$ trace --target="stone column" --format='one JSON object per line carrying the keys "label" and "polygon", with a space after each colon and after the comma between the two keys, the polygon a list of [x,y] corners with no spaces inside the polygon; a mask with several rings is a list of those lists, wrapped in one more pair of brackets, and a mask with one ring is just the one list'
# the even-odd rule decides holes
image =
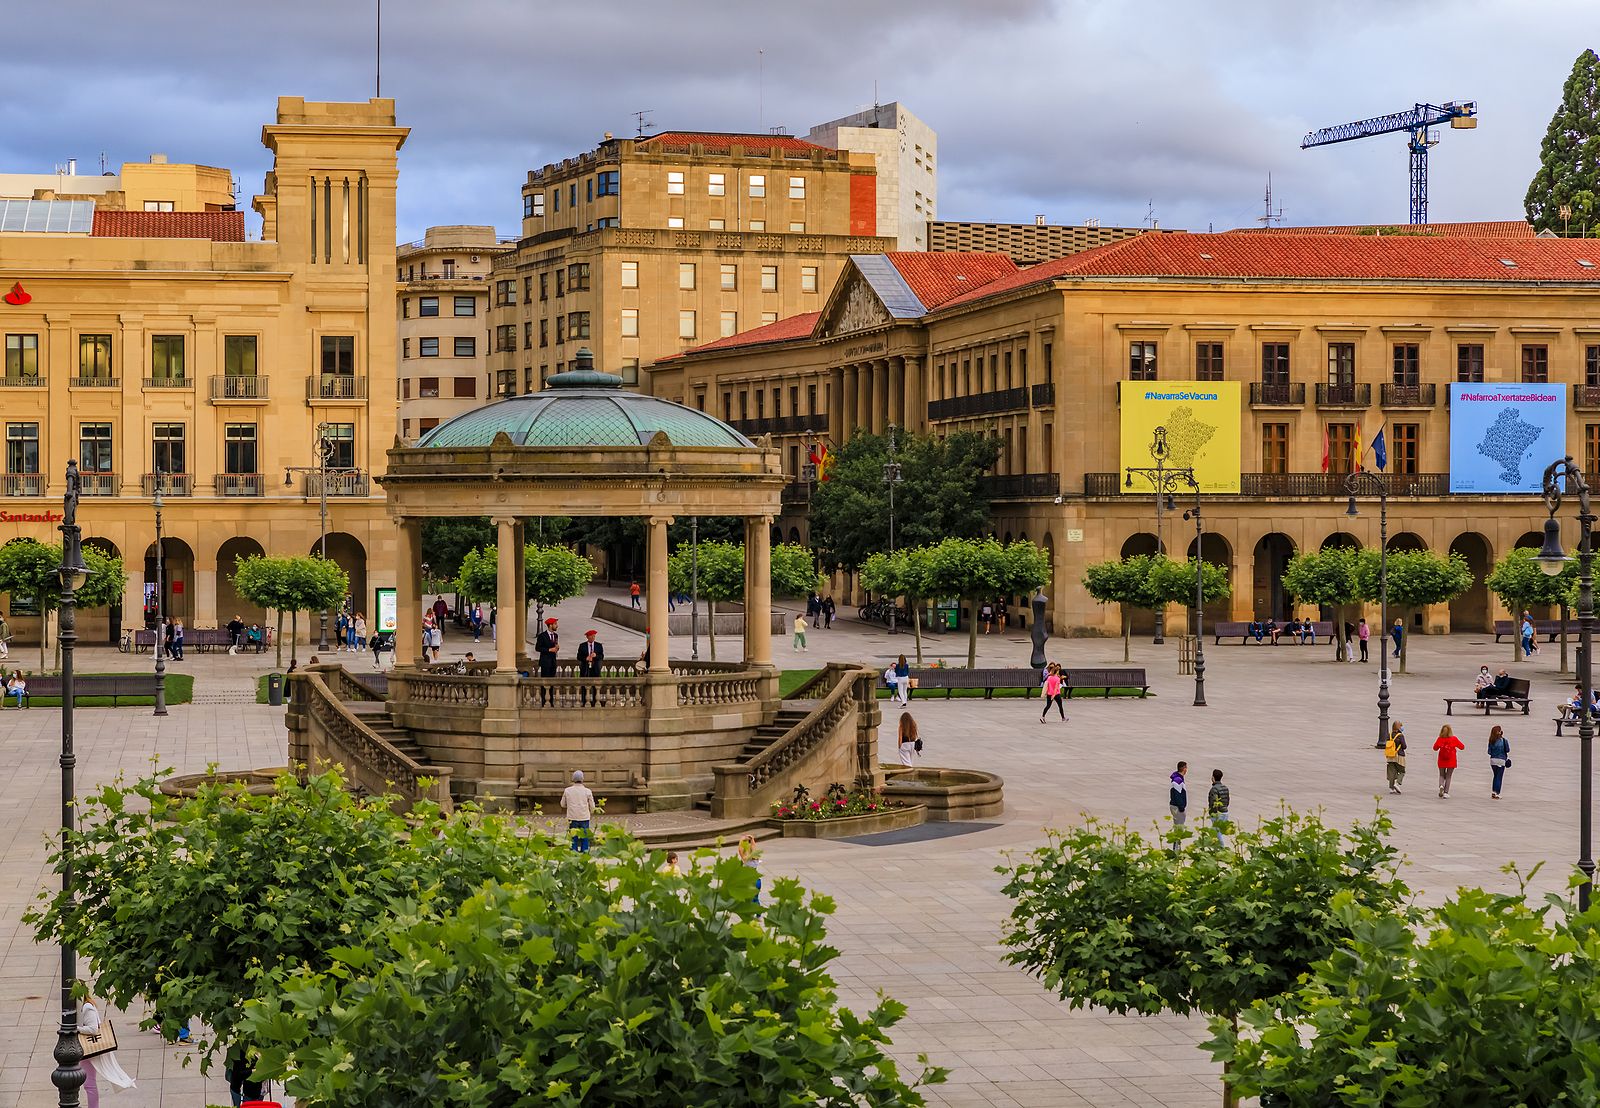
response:
{"label": "stone column", "polygon": [[772,666],[771,543],[772,516],[756,516],[746,518],[746,582],[744,644],[746,666]]}
{"label": "stone column", "polygon": [[[844,372],[842,367],[833,367],[827,371],[827,384],[819,393],[818,401],[821,407],[828,415],[829,425],[836,434],[841,432],[843,421]],[[811,426],[818,431],[819,439],[825,441],[828,436],[824,433],[817,420],[811,420]],[[808,413],[814,416],[817,412]]]}
{"label": "stone column", "polygon": [[419,571],[421,552],[420,532],[421,520],[414,518],[403,518],[398,521],[399,538],[397,556],[397,594],[394,666],[409,666],[415,663],[420,637],[420,575]]}
{"label": "stone column", "polygon": [[519,633],[516,626],[524,621],[518,613],[518,591],[515,580],[517,558],[514,553],[516,522],[513,518],[495,518],[493,522],[497,529],[497,601],[496,672],[515,674],[517,670],[517,655],[520,641],[525,637],[525,625]]}
{"label": "stone column", "polygon": [[668,607],[667,532],[671,517],[650,517],[648,521],[647,552],[646,607],[648,623],[649,674],[669,672],[669,616]]}
{"label": "stone column", "polygon": [[886,432],[894,402],[891,396],[889,359],[881,359],[873,362],[872,383],[872,426],[875,433],[882,434]]}
{"label": "stone column", "polygon": [[873,401],[872,390],[874,371],[870,362],[855,367],[857,385],[855,418],[852,431],[858,428],[869,432],[873,426]]}
{"label": "stone column", "polygon": [[907,386],[906,371],[907,367],[905,359],[896,357],[889,360],[888,369],[888,422],[893,426],[904,428],[906,419],[906,396]]}
{"label": "stone column", "polygon": [[[528,604],[526,577],[526,556],[525,549],[526,539],[525,522],[519,519],[513,527],[513,538],[515,557],[513,581],[516,594],[517,630],[515,645],[519,668],[523,657],[526,656]],[[543,627],[535,629],[536,635]]]}
{"label": "stone column", "polygon": [[905,400],[904,425],[909,430],[919,430],[927,425],[927,401],[928,397],[926,373],[922,359],[915,357],[905,357],[903,361],[903,373],[906,387]]}
{"label": "stone column", "polygon": [[838,420],[837,426],[830,425],[835,443],[842,445],[852,437],[857,423],[859,389],[858,370],[855,365],[842,367],[841,374],[841,387],[837,396]]}
{"label": "stone column", "polygon": [[201,541],[197,546],[194,562],[194,574],[193,621],[195,627],[219,627],[216,605],[218,570],[215,547]]}

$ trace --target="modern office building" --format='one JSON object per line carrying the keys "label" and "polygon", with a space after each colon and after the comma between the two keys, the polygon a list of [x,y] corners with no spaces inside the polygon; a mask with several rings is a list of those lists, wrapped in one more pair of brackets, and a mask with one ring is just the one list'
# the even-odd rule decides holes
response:
{"label": "modern office building", "polygon": [[1600,475],[1600,248],[1590,239],[1234,234],[1143,235],[1022,270],[997,255],[906,255],[853,259],[818,313],[703,346],[656,367],[657,394],[732,417],[746,435],[773,434],[791,479],[782,526],[786,537],[804,538],[808,495],[804,466],[809,442],[843,443],[860,429],[973,430],[999,438],[1003,451],[988,484],[994,534],[1040,542],[1053,554],[1051,613],[1057,633],[1116,633],[1119,614],[1093,602],[1080,583],[1088,563],[1165,548],[1182,557],[1194,544],[1193,524],[1168,511],[1127,467],[1150,467],[1154,426],[1169,426],[1172,465],[1193,464],[1203,485],[1204,555],[1229,568],[1233,599],[1208,607],[1208,618],[1287,617],[1293,609],[1280,577],[1294,551],[1378,542],[1377,503],[1363,491],[1359,518],[1346,518],[1346,474],[1375,464],[1374,439],[1385,434],[1391,548],[1460,553],[1477,577],[1473,588],[1446,606],[1398,613],[1418,630],[1485,629],[1502,610],[1482,582],[1493,563],[1514,547],[1539,544],[1546,511],[1536,492],[1544,466],[1567,454]]}
{"label": "modern office building", "polygon": [[1035,223],[1024,224],[959,221],[930,221],[926,228],[927,250],[935,252],[996,252],[1005,254],[1020,266],[1031,266],[1111,243],[1143,233],[1175,233],[1164,230],[1150,231],[1142,228],[1103,227],[1094,222],[1077,225],[1058,225],[1045,223],[1042,215]]}
{"label": "modern office building", "polygon": [[[165,610],[193,626],[218,626],[237,613],[262,619],[236,598],[229,578],[237,557],[254,553],[305,554],[319,548],[321,493],[328,492],[328,554],[350,571],[355,604],[370,606],[370,587],[393,579],[395,542],[373,474],[395,437],[395,198],[397,153],[408,132],[396,126],[392,100],[329,104],[284,96],[260,138],[275,160],[253,205],[261,220],[259,240],[247,240],[245,212],[232,209],[226,171],[156,162],[124,169],[118,188],[96,193],[73,180],[0,202],[0,333],[5,338],[0,407],[6,442],[0,541],[23,537],[55,542],[67,459],[79,459],[84,499],[78,515],[86,542],[122,557],[129,579],[120,610],[84,613],[79,628],[86,642],[116,640],[119,627],[138,626],[157,593],[155,492],[161,490]],[[38,633],[23,597],[4,605],[19,635]]]}
{"label": "modern office building", "polygon": [[877,225],[881,234],[894,237],[899,251],[940,249],[929,241],[927,224],[937,216],[937,134],[930,126],[897,102],[874,107],[812,127],[807,140],[828,147],[872,154],[877,164]]}
{"label": "modern office building", "polygon": [[484,403],[498,393],[487,371],[489,288],[494,258],[514,248],[512,242],[501,242],[491,226],[440,226],[427,229],[422,240],[401,245],[397,253],[399,366],[399,435],[408,442],[448,419]]}
{"label": "modern office building", "polygon": [[890,249],[894,239],[878,234],[874,159],[783,135],[671,132],[633,139],[606,138],[593,150],[529,173],[523,188],[522,238],[514,251],[496,257],[492,277],[489,364],[498,393],[536,391],[548,375],[571,366],[580,347],[590,347],[601,367],[621,374],[629,385],[647,386],[648,368],[656,359],[713,339],[816,308],[850,256]]}

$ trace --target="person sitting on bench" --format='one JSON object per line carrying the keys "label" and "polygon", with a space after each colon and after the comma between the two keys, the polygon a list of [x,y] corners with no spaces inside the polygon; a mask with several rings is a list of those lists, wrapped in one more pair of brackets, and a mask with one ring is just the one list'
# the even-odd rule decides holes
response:
{"label": "person sitting on bench", "polygon": [[1265,622],[1264,629],[1266,634],[1270,636],[1272,645],[1277,645],[1281,629],[1274,618],[1269,617]]}
{"label": "person sitting on bench", "polygon": [[1253,636],[1258,643],[1262,642],[1264,630],[1264,625],[1262,621],[1258,619],[1252,621],[1249,626],[1249,635]]}
{"label": "person sitting on bench", "polygon": [[1300,641],[1302,624],[1298,617],[1291,617],[1284,629],[1284,633],[1293,641]]}
{"label": "person sitting on bench", "polygon": [[6,682],[3,696],[0,696],[0,705],[3,705],[4,697],[14,696],[16,700],[16,705],[19,709],[28,707],[28,696],[26,682],[20,670],[16,670]]}
{"label": "person sitting on bench", "polygon": [[1305,644],[1316,645],[1316,639],[1315,624],[1312,619],[1308,618],[1301,621],[1300,630],[1300,643]]}
{"label": "person sitting on bench", "polygon": [[1477,699],[1481,700],[1493,698],[1494,693],[1495,678],[1487,665],[1482,665],[1475,679],[1475,695]]}
{"label": "person sitting on bench", "polygon": [[1505,669],[1501,669],[1494,679],[1490,687],[1490,696],[1483,699],[1504,699],[1512,697],[1509,688],[1512,679]]}

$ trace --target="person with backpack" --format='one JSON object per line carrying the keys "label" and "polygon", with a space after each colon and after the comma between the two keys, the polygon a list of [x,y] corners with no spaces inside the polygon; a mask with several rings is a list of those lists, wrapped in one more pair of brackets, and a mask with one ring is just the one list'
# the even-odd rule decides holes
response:
{"label": "person with backpack", "polygon": [[1388,787],[1390,792],[1398,795],[1402,792],[1400,787],[1405,775],[1405,765],[1406,741],[1403,731],[1403,723],[1395,722],[1391,727],[1384,749]]}
{"label": "person with backpack", "polygon": [[1433,748],[1438,752],[1439,783],[1438,792],[1439,798],[1449,798],[1449,790],[1454,771],[1457,767],[1457,751],[1464,749],[1464,743],[1454,735],[1450,726],[1446,724],[1442,728]]}
{"label": "person with backpack", "polygon": [[1053,705],[1057,707],[1062,722],[1068,722],[1064,709],[1064,698],[1062,674],[1059,664],[1052,663],[1049,667],[1043,686],[1044,705],[1039,722],[1045,723],[1049,708]]}
{"label": "person with backpack", "polygon": [[1500,799],[1501,795],[1505,771],[1511,764],[1509,740],[1505,737],[1501,726],[1496,725],[1492,728],[1487,747],[1492,773],[1492,790],[1491,799]]}
{"label": "person with backpack", "polygon": [[1175,770],[1169,777],[1169,808],[1175,828],[1180,829],[1185,825],[1187,804],[1186,781],[1187,761],[1179,761]]}

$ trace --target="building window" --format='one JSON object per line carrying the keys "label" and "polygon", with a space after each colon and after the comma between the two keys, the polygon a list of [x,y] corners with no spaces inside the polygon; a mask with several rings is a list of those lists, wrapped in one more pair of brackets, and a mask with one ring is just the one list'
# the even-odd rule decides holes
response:
{"label": "building window", "polygon": [[568,338],[574,340],[586,340],[590,338],[590,312],[585,311],[570,313],[567,317],[567,330]]}
{"label": "building window", "polygon": [[424,399],[439,398],[439,377],[420,377],[418,381],[418,397]]}
{"label": "building window", "polygon": [[616,170],[601,171],[595,179],[596,183],[595,195],[600,197],[620,195],[620,171]]}
{"label": "building window", "polygon": [[1262,472],[1269,474],[1280,474],[1288,472],[1288,423],[1266,423],[1262,425]]}
{"label": "building window", "polygon": [[1415,423],[1402,423],[1392,425],[1393,437],[1392,445],[1391,472],[1397,475],[1416,475],[1419,471],[1419,437],[1420,425]]}
{"label": "building window", "polygon": [[639,263],[635,261],[622,261],[620,273],[620,288],[639,288]]}
{"label": "building window", "polygon": [[679,310],[679,338],[685,340],[693,340],[696,336],[696,312],[692,310]]}
{"label": "building window", "polygon": [[753,219],[749,221],[749,229],[753,232],[765,232],[766,228],[765,220],[761,219]]}
{"label": "building window", "polygon": [[[184,335],[152,335],[151,378],[179,380],[185,378]],[[8,376],[11,376],[8,355]]]}
{"label": "building window", "polygon": [[590,178],[585,181],[586,191],[586,201],[592,203],[594,199],[595,190],[594,189],[594,179]]}
{"label": "building window", "polygon": [[1045,379],[1046,383],[1053,382],[1053,344],[1045,341],[1042,345],[1042,357]]}
{"label": "building window", "polygon": [[402,353],[402,357],[407,359],[411,357],[411,342],[410,338],[403,338],[401,341]]}
{"label": "building window", "polygon": [[620,335],[624,338],[637,338],[639,334],[639,310],[634,308],[623,308],[621,312],[621,328]]}
{"label": "building window", "polygon": [[748,178],[748,195],[753,198],[765,198],[766,181],[764,174],[751,174]]}
{"label": "building window", "polygon": [[1591,423],[1585,425],[1585,473],[1592,477],[1600,473],[1600,424]]}
{"label": "building window", "polygon": [[39,424],[35,422],[7,423],[7,474],[39,474]]}
{"label": "building window", "polygon": [[554,271],[555,284],[554,293],[556,298],[563,298],[565,294],[565,279],[566,273],[564,269],[558,269]]}
{"label": "building window", "polygon": [[175,202],[170,200],[147,200],[143,202],[143,210],[147,212],[174,212],[175,208]]}
{"label": "building window", "polygon": [[817,402],[818,398],[817,387],[815,384],[807,384],[807,413],[813,415],[818,414]]}
{"label": "building window", "polygon": [[1548,381],[1548,346],[1544,344],[1524,344],[1521,348],[1521,380],[1526,383],[1543,383]]}
{"label": "building window", "polygon": [[457,317],[476,317],[476,299],[471,296],[456,296],[453,300],[453,314]]}
{"label": "building window", "polygon": [[684,182],[684,173],[680,171],[667,171],[667,195],[683,195],[685,191]]}
{"label": "building window", "polygon": [[678,287],[682,290],[694,290],[696,286],[696,263],[683,262],[678,265]]}
{"label": "building window", "polygon": [[535,194],[524,194],[523,199],[524,203],[523,218],[533,218]]}
{"label": "building window", "polygon": [[1198,342],[1195,349],[1196,379],[1202,381],[1222,381],[1224,377],[1224,344],[1220,342]]}
{"label": "building window", "polygon": [[419,356],[423,358],[439,358],[439,337],[424,337],[419,339]]}
{"label": "building window", "polygon": [[761,292],[778,292],[778,265],[761,265]]}
{"label": "building window", "polygon": [[1394,343],[1393,348],[1393,384],[1405,386],[1418,386],[1420,379],[1420,346],[1416,343]]}
{"label": "building window", "polygon": [[728,337],[737,333],[737,311],[722,311],[720,315],[719,332],[720,337]]}
{"label": "building window", "polygon": [[804,222],[798,221],[791,221],[788,228],[790,232],[801,233],[805,232],[806,226]]}
{"label": "building window", "polygon": [[806,195],[806,179],[802,176],[789,176],[788,193],[790,199],[804,199]]}
{"label": "building window", "polygon": [[1289,343],[1263,343],[1261,349],[1261,380],[1263,384],[1285,386],[1289,383]]}
{"label": "building window", "polygon": [[[524,393],[530,393],[534,391],[534,369],[530,366],[525,366],[523,371],[524,387]],[[548,365],[541,364],[538,371],[539,386],[542,388],[548,375]]]}
{"label": "building window", "polygon": [[1329,472],[1336,474],[1348,474],[1354,469],[1353,460],[1355,428],[1354,423],[1331,423],[1327,425],[1329,457]]}
{"label": "building window", "polygon": [[112,425],[108,423],[82,423],[80,427],[80,439],[79,460],[81,471],[88,473],[114,473]]}
{"label": "building window", "polygon": [[257,425],[253,423],[225,424],[225,474],[255,474],[259,472],[257,453]]}
{"label": "building window", "polygon": [[1457,381],[1464,383],[1482,383],[1484,379],[1484,346],[1480,344],[1462,344],[1457,346]]}
{"label": "building window", "polygon": [[713,196],[725,196],[725,175],[722,173],[710,173],[708,176],[708,195]]}
{"label": "building window", "polygon": [[570,208],[575,208],[577,204],[577,186],[576,182],[572,182],[569,186],[568,202]]}
{"label": "building window", "polygon": [[549,300],[549,273],[543,272],[538,275],[539,293],[539,300],[543,302]]}
{"label": "building window", "polygon": [[453,356],[457,358],[472,358],[476,356],[476,346],[475,337],[465,336],[458,336],[453,339]]}
{"label": "building window", "polygon": [[709,230],[721,231],[726,229],[726,220],[721,218],[713,218],[708,220],[707,226]]}
{"label": "building window", "polygon": [[580,262],[567,266],[567,284],[569,291],[588,291],[590,287],[590,263]]}
{"label": "building window", "polygon": [[162,474],[184,474],[188,473],[186,449],[186,426],[182,423],[157,423],[152,425],[152,472]]}
{"label": "building window", "polygon": [[523,277],[523,285],[522,294],[524,303],[533,303],[533,278],[530,274]]}
{"label": "building window", "polygon": [[558,186],[551,191],[552,212],[559,212],[561,208],[561,194]]}
{"label": "building window", "polygon": [[[108,380],[113,376],[111,352],[112,337],[106,333],[98,335],[80,335],[80,359],[79,378]],[[231,342],[231,335],[227,341]]]}
{"label": "building window", "polygon": [[328,467],[350,470],[355,468],[355,456],[354,423],[331,423],[326,425],[325,439],[329,444]]}
{"label": "building window", "polygon": [[761,313],[761,321],[762,325],[766,325],[776,323],[778,319],[778,313],[775,311],[765,311]]}
{"label": "building window", "polygon": [[1600,346],[1588,345],[1585,349],[1585,383],[1590,388],[1600,386]]}
{"label": "building window", "polygon": [[542,348],[549,346],[549,323],[548,319],[541,319],[538,324],[539,328],[539,346]]}
{"label": "building window", "polygon": [[800,289],[802,293],[817,293],[819,285],[819,266],[802,266],[800,272]]}
{"label": "building window", "polygon": [[1152,381],[1157,379],[1157,344],[1153,342],[1132,342],[1130,346],[1130,380],[1139,381]]}
{"label": "building window", "polygon": [[236,376],[253,377],[258,374],[258,341],[255,335],[227,335],[224,339],[224,371],[226,376]]}
{"label": "building window", "polygon": [[516,375],[514,370],[498,370],[496,374],[496,394],[502,396],[514,395]]}
{"label": "building window", "polygon": [[410,298],[401,298],[400,305],[402,310],[401,315],[402,319],[410,317]]}
{"label": "building window", "polygon": [[720,287],[722,291],[737,291],[737,265],[733,263],[721,263],[720,268]]}
{"label": "building window", "polygon": [[1347,387],[1355,384],[1355,343],[1328,343],[1328,384],[1334,386]]}
{"label": "building window", "polygon": [[401,400],[407,400],[411,398],[411,378],[401,378],[400,382],[401,390]]}
{"label": "building window", "polygon": [[555,341],[557,345],[563,344],[566,339],[566,334],[565,327],[566,321],[564,316],[557,316],[555,319]]}
{"label": "building window", "polygon": [[453,394],[455,398],[477,398],[477,378],[469,376],[456,376],[453,382]]}
{"label": "building window", "polygon": [[723,405],[723,421],[729,421],[732,419],[732,413],[731,392],[724,391],[722,395]]}
{"label": "building window", "polygon": [[[517,350],[515,324],[502,324],[495,327],[495,352],[513,351]],[[423,339],[422,357],[437,356],[437,339]],[[434,353],[429,355],[426,344],[431,341],[434,345]]]}
{"label": "building window", "polygon": [[439,298],[435,296],[425,296],[418,299],[418,317],[437,317],[439,313]]}
{"label": "building window", "polygon": [[525,320],[522,325],[523,329],[523,339],[522,341],[523,349],[526,350],[533,348],[533,322],[530,320]]}
{"label": "building window", "polygon": [[495,282],[495,306],[500,307],[516,305],[515,280],[503,279]]}

